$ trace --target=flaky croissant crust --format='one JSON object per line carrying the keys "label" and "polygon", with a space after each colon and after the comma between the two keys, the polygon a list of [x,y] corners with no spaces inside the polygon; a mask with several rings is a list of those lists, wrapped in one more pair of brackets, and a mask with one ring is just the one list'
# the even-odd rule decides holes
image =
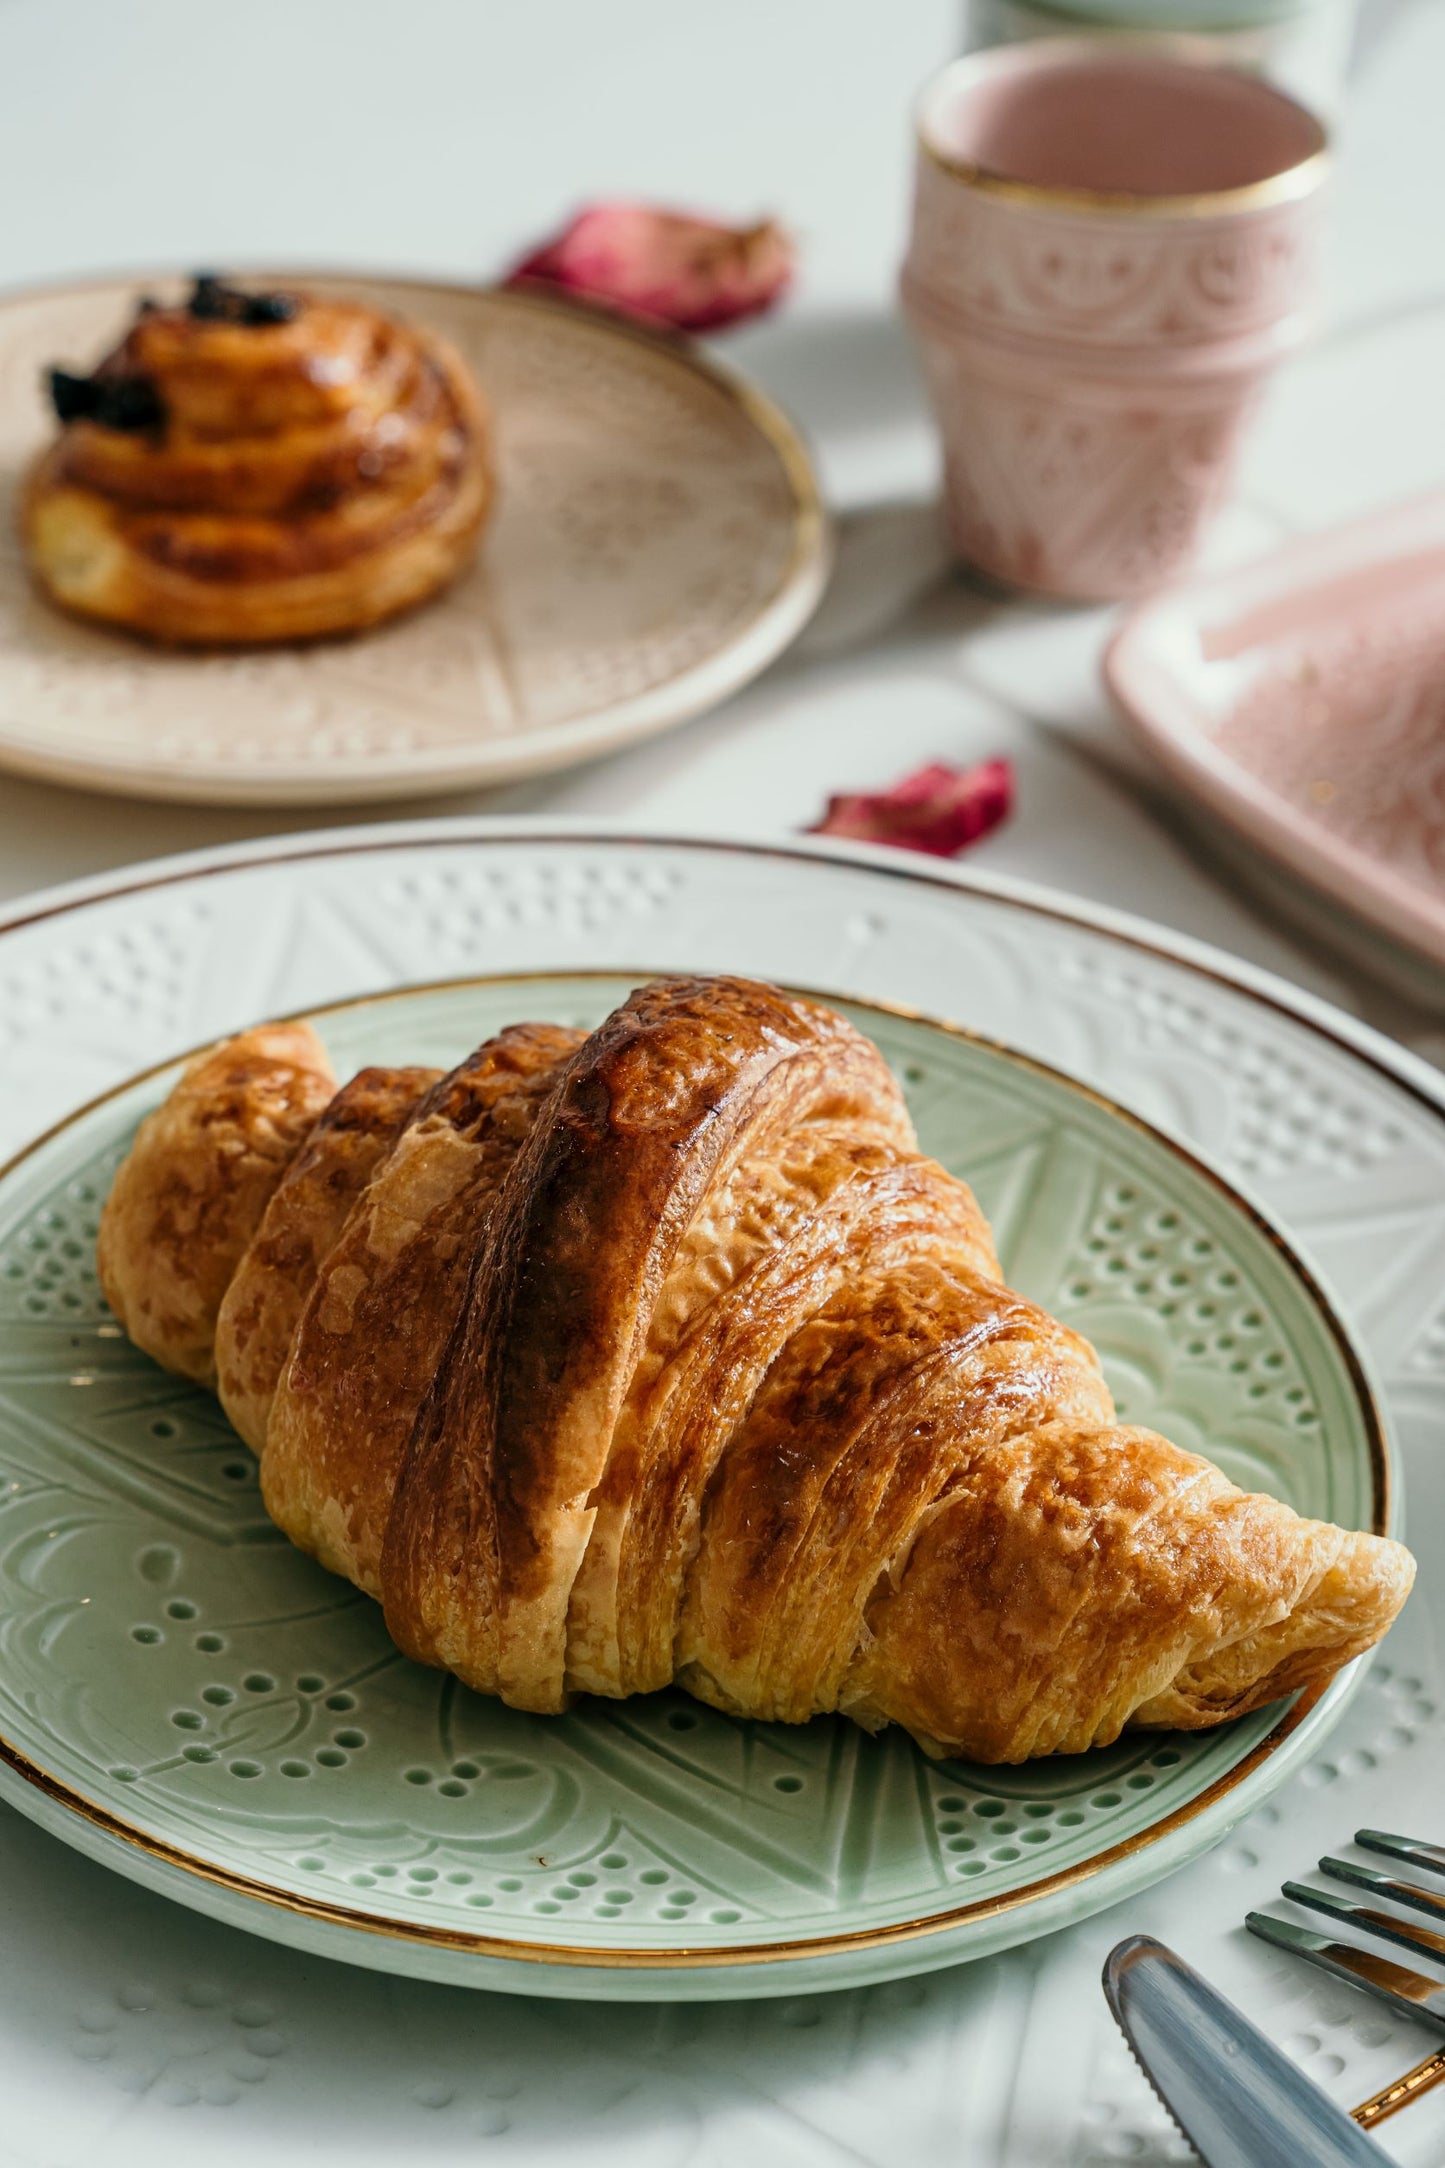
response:
{"label": "flaky croissant crust", "polygon": [[197,316],[180,307],[145,311],[95,375],[96,384],[141,386],[160,414],[153,426],[122,427],[84,416],[70,420],[30,471],[20,522],[29,560],[43,589],[66,608],[175,644],[252,644],[361,630],[433,594],[469,559],[493,497],[486,412],[466,365],[445,340],[356,303],[298,296],[286,321],[255,323]]}
{"label": "flaky croissant crust", "polygon": [[726,1711],[789,1722],[840,1710],[870,1728],[900,1722],[930,1751],[1001,1763],[1111,1742],[1126,1725],[1209,1726],[1327,1676],[1385,1632],[1408,1594],[1414,1563],[1397,1543],[1305,1520],[1148,1431],[1120,1426],[1092,1348],[1002,1283],[989,1229],[967,1186],[921,1155],[900,1092],[876,1048],[833,1011],[754,982],[721,977],[644,985],[591,1036],[540,1024],[503,1031],[452,1072],[366,1070],[338,1093],[324,1050],[305,1026],[262,1027],[201,1056],[141,1128],[105,1208],[98,1250],[103,1287],[131,1337],[172,1368],[210,1383],[260,1458],[267,1509],[290,1538],[379,1599],[400,1647],[523,1709],[557,1711],[575,1691],[622,1696],[677,1683]]}

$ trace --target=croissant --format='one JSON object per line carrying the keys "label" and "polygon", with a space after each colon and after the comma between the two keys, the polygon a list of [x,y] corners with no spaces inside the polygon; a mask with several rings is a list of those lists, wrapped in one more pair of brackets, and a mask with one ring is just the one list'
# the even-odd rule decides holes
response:
{"label": "croissant", "polygon": [[540,1023],[504,1030],[451,1072],[368,1069],[339,1091],[321,1045],[304,1025],[262,1026],[201,1055],[141,1127],[104,1208],[98,1250],[102,1287],[132,1340],[174,1370],[211,1386],[260,1459],[266,1508],[290,1539],[378,1599],[401,1649],[525,1710],[559,1711],[574,1692],[626,1697],[676,1683],[726,1712],[791,1722],[838,1710],[870,1729],[898,1722],[929,1752],[1002,1763],[1109,1743],[1126,1727],[1208,1727],[1327,1676],[1380,1637],[1406,1600],[1414,1562],[1398,1543],[1306,1520],[1146,1430],[1119,1425],[1093,1349],[1002,1282],[989,1228],[968,1187],[920,1153],[899,1088],[873,1044],[828,1008],[740,978],[662,980],[640,988],[590,1036]]}
{"label": "croissant", "polygon": [[63,429],[30,471],[21,507],[22,538],[38,584],[60,606],[169,643],[256,644],[360,630],[420,602],[446,583],[470,557],[493,497],[487,422],[480,395],[460,357],[441,338],[357,304],[293,294],[247,294],[202,277],[186,307],[143,305],[134,325],[89,379],[52,371],[52,392]]}

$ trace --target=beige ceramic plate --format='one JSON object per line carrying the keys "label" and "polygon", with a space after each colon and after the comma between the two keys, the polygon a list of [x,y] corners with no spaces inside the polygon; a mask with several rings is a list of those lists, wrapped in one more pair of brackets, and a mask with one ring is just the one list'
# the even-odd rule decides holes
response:
{"label": "beige ceramic plate", "polygon": [[16,538],[12,496],[26,464],[53,428],[41,386],[48,365],[89,366],[119,334],[140,291],[169,292],[165,277],[15,295],[0,311],[0,766],[100,790],[211,803],[270,804],[358,801],[496,781],[567,765],[668,727],[720,701],[769,663],[806,622],[826,580],[829,538],[810,463],[790,424],[768,401],[683,345],[548,299],[416,282],[290,274],[313,290],[345,293],[437,327],[468,357],[496,412],[500,503],[475,565],[438,601],[365,637],[304,647],[197,656],[167,652],[61,617],[31,590]]}

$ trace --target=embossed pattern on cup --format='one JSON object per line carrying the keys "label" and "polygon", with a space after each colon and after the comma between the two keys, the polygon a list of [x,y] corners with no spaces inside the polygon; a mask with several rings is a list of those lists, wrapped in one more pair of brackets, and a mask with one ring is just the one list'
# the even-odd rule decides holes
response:
{"label": "embossed pattern on cup", "polygon": [[996,578],[1057,595],[1110,599],[1151,590],[1188,565],[1207,517],[1226,492],[1239,436],[1272,367],[1308,329],[1326,151],[1320,125],[1279,92],[1214,64],[1191,40],[1138,40],[1107,47],[1060,38],[970,57],[943,72],[923,98],[913,231],[901,288],[943,438],[948,513],[959,554]]}

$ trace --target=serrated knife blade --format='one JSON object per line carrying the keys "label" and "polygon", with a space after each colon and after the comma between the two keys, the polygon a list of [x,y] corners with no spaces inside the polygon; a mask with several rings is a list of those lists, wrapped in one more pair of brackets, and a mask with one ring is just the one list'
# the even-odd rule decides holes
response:
{"label": "serrated knife blade", "polygon": [[1104,1990],[1115,2019],[1155,2093],[1208,2168],[1283,2168],[1283,2164],[1310,2164],[1310,2168],[1382,2168],[1388,2156],[1245,2017],[1172,1950],[1142,1935],[1119,1943],[1104,1965]]}

